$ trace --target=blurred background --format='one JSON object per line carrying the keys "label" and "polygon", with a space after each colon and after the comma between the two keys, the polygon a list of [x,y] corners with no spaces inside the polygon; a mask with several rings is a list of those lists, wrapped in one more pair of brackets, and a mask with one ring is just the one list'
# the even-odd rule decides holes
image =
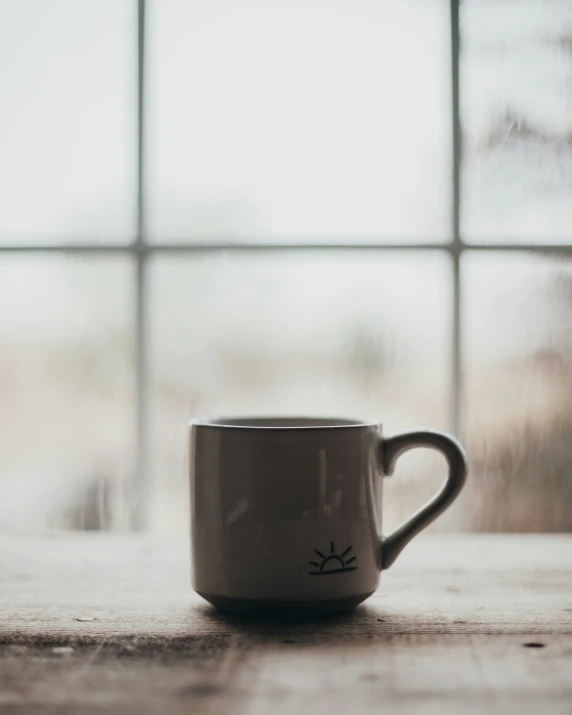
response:
{"label": "blurred background", "polygon": [[[30,533],[65,529],[185,531],[187,527],[186,420],[208,414],[320,414],[382,418],[386,433],[421,425],[454,431],[464,439],[472,475],[464,495],[434,528],[473,531],[572,531],[572,3],[568,0],[104,0],[0,0],[0,529]],[[437,488],[444,469],[439,457],[421,452],[404,457],[385,491],[388,528],[403,519]]]}

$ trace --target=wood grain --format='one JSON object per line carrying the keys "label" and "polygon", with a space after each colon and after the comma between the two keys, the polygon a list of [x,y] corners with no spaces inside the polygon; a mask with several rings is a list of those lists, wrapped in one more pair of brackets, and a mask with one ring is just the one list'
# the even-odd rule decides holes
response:
{"label": "wood grain", "polygon": [[112,710],[119,713],[294,713],[303,708],[314,713],[338,712],[445,713],[572,713],[572,536],[553,536],[438,535],[417,539],[383,577],[381,589],[354,613],[320,620],[265,620],[225,616],[217,613],[189,590],[188,544],[140,537],[79,534],[46,538],[0,537],[0,713],[98,713]]}

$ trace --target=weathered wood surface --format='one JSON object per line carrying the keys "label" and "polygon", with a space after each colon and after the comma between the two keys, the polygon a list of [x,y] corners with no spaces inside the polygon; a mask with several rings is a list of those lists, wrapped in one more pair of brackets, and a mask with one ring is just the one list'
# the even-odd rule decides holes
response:
{"label": "weathered wood surface", "polygon": [[572,714],[572,536],[438,536],[419,537],[383,577],[380,591],[352,614],[316,621],[251,620],[220,615],[190,592],[187,543],[179,541],[159,541],[141,537],[79,534],[60,538],[0,537],[0,714],[11,713],[233,713],[353,712],[424,713],[513,713]]}

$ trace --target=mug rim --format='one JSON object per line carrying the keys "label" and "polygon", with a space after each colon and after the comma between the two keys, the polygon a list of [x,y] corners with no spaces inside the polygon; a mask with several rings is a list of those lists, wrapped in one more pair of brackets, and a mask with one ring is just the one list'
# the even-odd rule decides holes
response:
{"label": "mug rim", "polygon": [[368,420],[353,418],[332,417],[298,416],[228,416],[230,417],[196,418],[189,421],[190,426],[204,428],[219,429],[263,431],[289,431],[334,430],[381,427],[381,422],[377,420]]}

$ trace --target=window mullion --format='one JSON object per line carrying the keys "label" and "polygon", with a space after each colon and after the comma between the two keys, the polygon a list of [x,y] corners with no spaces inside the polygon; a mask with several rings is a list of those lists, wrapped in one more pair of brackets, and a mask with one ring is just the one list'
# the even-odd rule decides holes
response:
{"label": "window mullion", "polygon": [[149,383],[148,360],[149,342],[147,312],[148,300],[147,277],[146,222],[145,187],[145,82],[146,50],[145,46],[146,14],[146,0],[138,0],[137,11],[137,107],[136,201],[137,205],[135,255],[136,268],[135,285],[135,346],[136,398],[136,465],[134,489],[134,527],[139,530],[145,529],[149,524],[150,482],[149,456]]}

